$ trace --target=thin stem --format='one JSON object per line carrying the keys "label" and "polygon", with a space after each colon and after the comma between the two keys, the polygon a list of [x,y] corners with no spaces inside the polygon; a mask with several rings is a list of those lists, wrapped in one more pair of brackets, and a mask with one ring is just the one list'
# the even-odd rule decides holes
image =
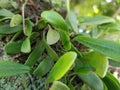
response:
{"label": "thin stem", "polygon": [[66,0],[66,2],[67,12],[71,11],[70,10],[70,0]]}
{"label": "thin stem", "polygon": [[25,7],[28,1],[29,0],[25,0],[25,1],[22,7],[22,13],[23,25],[23,31],[25,35]]}

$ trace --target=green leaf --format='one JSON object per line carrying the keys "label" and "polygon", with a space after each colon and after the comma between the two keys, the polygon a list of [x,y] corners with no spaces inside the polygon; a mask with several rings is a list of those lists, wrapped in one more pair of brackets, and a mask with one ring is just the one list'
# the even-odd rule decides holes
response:
{"label": "green leaf", "polygon": [[48,54],[53,61],[59,60],[57,59],[59,58],[56,52],[46,43],[45,38],[43,41],[44,46],[46,49]]}
{"label": "green leaf", "polygon": [[37,24],[37,26],[36,26],[38,30],[40,30],[44,28],[46,28],[44,27],[48,24],[42,19],[40,19]]}
{"label": "green leaf", "polygon": [[47,35],[47,44],[51,45],[56,43],[60,38],[59,32],[58,32],[55,30],[49,29]]}
{"label": "green leaf", "polygon": [[43,76],[44,75],[49,72],[52,67],[54,62],[52,61],[54,60],[50,60],[50,57],[46,57],[48,58],[43,59],[39,65],[38,66],[33,73],[34,74],[39,77]]}
{"label": "green leaf", "polygon": [[30,67],[24,65],[14,62],[2,60],[0,60],[0,77],[1,77],[5,76],[3,77],[7,76],[11,76],[18,75],[26,73],[29,73],[31,69],[30,68]]}
{"label": "green leaf", "polygon": [[104,30],[108,30],[108,32],[113,32],[120,31],[120,27],[119,23],[106,23],[108,24],[103,24],[99,26],[99,28]]}
{"label": "green leaf", "polygon": [[79,31],[77,25],[77,19],[75,13],[72,11],[70,11],[67,16],[67,21],[69,25],[70,25],[74,32],[78,33]]}
{"label": "green leaf", "polygon": [[27,38],[23,41],[21,48],[21,52],[28,53],[31,51],[31,47],[30,40],[31,39]]}
{"label": "green leaf", "polygon": [[95,90],[104,90],[103,84],[100,78],[93,72],[89,72],[88,74],[78,74],[79,78],[81,79],[92,88]]}
{"label": "green leaf", "polygon": [[[82,23],[82,24],[86,24],[86,25],[99,25],[99,24],[104,24],[104,23],[111,23],[111,22],[115,22],[115,20],[112,18],[111,17],[107,17],[107,16],[94,16],[94,17],[79,17],[79,21],[80,21],[80,23]],[[81,18],[82,18],[82,19]],[[81,20],[80,19],[81,19]],[[82,20],[82,21],[81,21]]]}
{"label": "green leaf", "polygon": [[60,34],[60,39],[61,37],[63,47],[67,50],[70,50],[71,49],[71,45],[70,38],[68,32],[66,32],[62,30],[58,30]]}
{"label": "green leaf", "polygon": [[120,67],[120,62],[115,62],[117,61],[111,60],[109,58],[109,65],[116,67]]}
{"label": "green leaf", "polygon": [[15,14],[10,11],[6,9],[0,9],[0,16],[7,17],[11,17]]}
{"label": "green leaf", "polygon": [[10,54],[17,54],[21,52],[21,48],[23,41],[19,41],[15,42],[10,42],[6,44],[4,48],[7,53]]}
{"label": "green leaf", "polygon": [[53,67],[50,72],[48,76],[47,81],[48,83],[51,82],[55,81],[59,79],[64,76],[64,75],[70,68],[74,62],[77,56],[78,55],[74,52],[69,52],[65,53],[63,56],[62,55]]}
{"label": "green leaf", "polygon": [[10,4],[16,9],[20,8],[19,7],[18,3],[14,1],[11,1]]}
{"label": "green leaf", "polygon": [[31,36],[33,24],[28,18],[27,20],[25,20],[26,27],[25,28],[25,35],[27,36]]}
{"label": "green leaf", "polygon": [[97,52],[93,51],[92,52],[86,53],[82,58],[82,60],[86,63],[90,65],[94,68],[95,68],[95,73],[99,75],[99,76],[103,78],[106,74],[107,73],[108,65],[108,61],[106,57],[106,56],[103,55]]}
{"label": "green leaf", "polygon": [[96,69],[86,63],[85,64],[82,60],[82,58],[78,59],[76,59],[75,64],[75,69],[74,67],[75,73],[79,74],[80,73],[86,74],[92,71],[96,71],[94,70]]}
{"label": "green leaf", "polygon": [[78,41],[78,42],[83,44],[84,45],[97,51],[104,55],[108,56],[115,59],[115,60],[120,62],[120,54],[119,56],[120,52],[120,44],[113,42],[105,40],[97,39],[84,36],[78,36],[73,39],[77,41]]}
{"label": "green leaf", "polygon": [[1,8],[5,8],[8,7],[11,1],[12,0],[0,0],[0,6]]}
{"label": "green leaf", "polygon": [[108,89],[109,90],[120,90],[120,83],[112,74],[108,72],[107,74],[103,79],[103,80],[106,85]]}
{"label": "green leaf", "polygon": [[66,85],[63,83],[59,81],[54,81],[52,86],[51,86],[50,90],[70,90],[70,88]]}
{"label": "green leaf", "polygon": [[12,34],[17,32],[22,31],[22,25],[14,26],[16,27],[11,27],[8,25],[0,25],[0,34]]}
{"label": "green leaf", "polygon": [[55,11],[49,10],[50,11],[46,11],[42,12],[41,17],[46,20],[46,21],[54,26],[63,30],[68,30],[67,25],[64,20],[62,16],[56,12]]}
{"label": "green leaf", "polygon": [[20,25],[22,21],[22,16],[20,14],[16,14],[15,16],[14,14],[10,22],[10,27],[14,27]]}
{"label": "green leaf", "polygon": [[43,40],[39,42],[36,47],[32,52],[27,59],[27,62],[26,60],[25,65],[32,66],[33,66],[40,57],[42,54],[45,48],[43,42]]}

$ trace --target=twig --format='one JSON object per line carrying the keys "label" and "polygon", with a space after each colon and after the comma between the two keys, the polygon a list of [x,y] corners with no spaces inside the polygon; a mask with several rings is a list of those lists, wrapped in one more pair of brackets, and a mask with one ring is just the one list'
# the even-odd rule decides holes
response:
{"label": "twig", "polygon": [[23,4],[22,9],[22,13],[23,25],[23,31],[25,35],[25,7],[28,1],[29,0],[25,0],[25,2]]}

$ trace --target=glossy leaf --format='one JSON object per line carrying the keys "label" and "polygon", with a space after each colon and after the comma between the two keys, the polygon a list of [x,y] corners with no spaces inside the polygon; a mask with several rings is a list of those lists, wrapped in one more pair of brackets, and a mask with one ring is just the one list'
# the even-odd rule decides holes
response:
{"label": "glossy leaf", "polygon": [[79,31],[77,25],[77,19],[75,13],[72,11],[70,11],[67,16],[67,21],[69,25],[70,25],[74,32],[78,33]]}
{"label": "glossy leaf", "polygon": [[30,40],[31,39],[27,38],[23,41],[21,48],[21,52],[28,53],[31,51],[31,47]]}
{"label": "glossy leaf", "polygon": [[64,75],[70,68],[74,62],[77,56],[78,55],[74,52],[69,52],[65,53],[63,56],[62,55],[53,67],[50,72],[48,76],[47,81],[48,83],[51,82],[58,80],[62,77],[64,76]]}
{"label": "glossy leaf", "polygon": [[70,90],[70,88],[66,85],[63,83],[59,81],[54,81],[52,86],[51,86],[50,90]]}
{"label": "glossy leaf", "polygon": [[63,30],[67,30],[67,28],[68,30],[67,25],[64,20],[62,16],[56,12],[51,10],[47,11],[42,12],[41,17],[46,20],[46,21],[54,26]]}
{"label": "glossy leaf", "polygon": [[16,27],[11,27],[8,25],[0,25],[0,34],[12,34],[17,32],[22,31],[22,25],[14,26]]}
{"label": "glossy leaf", "polygon": [[45,48],[43,42],[44,41],[40,41],[37,45],[36,47],[31,53],[27,59],[27,62],[26,60],[25,65],[32,66],[33,66],[40,57],[42,54]]}
{"label": "glossy leaf", "polygon": [[22,16],[19,14],[17,14],[13,16],[10,22],[10,27],[14,27],[21,24],[22,20]]}
{"label": "glossy leaf", "polygon": [[49,29],[47,35],[47,44],[51,45],[56,43],[60,38],[60,36],[59,32],[58,32],[55,30]]}
{"label": "glossy leaf", "polygon": [[62,30],[58,30],[60,34],[60,38],[62,42],[63,47],[67,50],[70,50],[71,49],[71,45],[70,38],[68,33]]}
{"label": "glossy leaf", "polygon": [[[95,25],[96,24],[98,25],[98,24],[111,23],[111,22],[115,22],[115,20],[112,18],[111,17],[107,17],[107,16],[94,16],[94,17],[85,17],[85,18],[84,17],[79,17],[80,23],[82,23],[82,24],[86,24],[86,25]],[[82,18],[82,19],[81,18]],[[81,20],[80,19],[81,19]],[[81,20],[82,20],[82,21]]]}
{"label": "glossy leaf", "polygon": [[106,75],[108,67],[108,61],[106,57],[106,56],[103,55],[97,52],[93,51],[94,52],[90,52],[86,54],[82,57],[82,60],[86,63],[90,65],[94,68],[95,68],[95,73],[99,75],[100,77],[104,77]]}
{"label": "glossy leaf", "polygon": [[120,54],[119,56],[120,52],[120,44],[113,42],[105,40],[97,39],[84,36],[79,36],[75,37],[74,41],[75,40],[84,45],[97,51],[104,55],[108,56],[112,58],[115,58],[113,59],[120,62]]}
{"label": "glossy leaf", "polygon": [[112,74],[108,72],[107,74],[103,79],[103,80],[106,85],[108,89],[109,90],[120,90],[120,83]]}
{"label": "glossy leaf", "polygon": [[16,42],[11,42],[6,44],[4,48],[6,52],[6,53],[11,54],[17,54],[21,52],[21,48],[23,41],[18,41]]}
{"label": "glossy leaf", "polygon": [[25,20],[26,27],[25,28],[25,35],[27,36],[31,36],[33,24],[28,18],[27,20]]}
{"label": "glossy leaf", "polygon": [[78,75],[80,79],[81,79],[92,88],[95,90],[104,90],[103,84],[100,78],[93,72],[89,72],[88,74],[80,74],[82,73],[78,74]]}
{"label": "glossy leaf", "polygon": [[11,17],[15,14],[10,11],[6,9],[0,9],[0,16],[7,17]]}
{"label": "glossy leaf", "polygon": [[11,76],[18,75],[26,73],[29,73],[31,69],[30,68],[30,67],[24,65],[14,62],[10,61],[0,60],[0,77],[1,77],[5,76],[3,77],[7,76]]}
{"label": "glossy leaf", "polygon": [[33,73],[37,76],[40,77],[44,75],[49,72],[52,67],[54,62],[52,62],[54,61],[49,58],[51,57],[46,57],[48,58],[43,59]]}

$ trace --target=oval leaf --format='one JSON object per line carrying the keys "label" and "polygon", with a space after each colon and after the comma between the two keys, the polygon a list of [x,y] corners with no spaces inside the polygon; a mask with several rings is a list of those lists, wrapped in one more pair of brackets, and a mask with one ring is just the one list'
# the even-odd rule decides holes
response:
{"label": "oval leaf", "polygon": [[22,16],[18,14],[17,14],[13,16],[10,22],[10,27],[14,27],[21,24],[22,20]]}
{"label": "oval leaf", "polygon": [[50,45],[55,44],[60,38],[59,32],[55,31],[56,30],[49,29],[47,35],[47,43]]}
{"label": "oval leaf", "polygon": [[8,25],[1,25],[0,28],[0,34],[12,34],[17,32],[22,31],[22,25],[14,26],[16,27],[11,27]]}
{"label": "oval leaf", "polygon": [[27,38],[23,41],[21,49],[21,52],[28,53],[31,51],[31,47],[30,40],[31,39]]}
{"label": "oval leaf", "polygon": [[11,42],[6,45],[5,46],[4,48],[7,53],[10,54],[17,54],[21,52],[21,48],[23,41],[18,41],[16,42]]}
{"label": "oval leaf", "polygon": [[113,42],[105,40],[97,39],[84,36],[77,36],[77,38],[76,36],[74,40],[78,41],[78,42],[83,44],[84,45],[93,49],[99,52],[104,55],[108,56],[115,59],[115,60],[120,62],[120,44]]}
{"label": "oval leaf", "polygon": [[69,52],[65,53],[63,56],[62,55],[53,67],[48,76],[47,83],[48,81],[48,83],[59,79],[64,76],[64,75],[70,68],[74,62],[77,56],[78,55],[74,52]]}
{"label": "oval leaf", "polygon": [[5,76],[3,77],[7,76],[11,76],[18,75],[26,73],[29,73],[31,69],[30,68],[30,67],[24,65],[14,62],[2,60],[0,60],[0,77],[1,77]]}
{"label": "oval leaf", "polygon": [[31,36],[33,24],[28,18],[27,20],[25,20],[26,27],[25,28],[25,35],[27,36]]}
{"label": "oval leaf", "polygon": [[54,81],[52,86],[51,86],[50,90],[70,90],[68,86],[63,83],[59,81]]}
{"label": "oval leaf", "polygon": [[40,77],[44,75],[49,72],[49,71],[52,67],[54,62],[52,61],[54,60],[50,60],[50,57],[46,57],[48,58],[43,59],[39,65],[38,66],[33,73],[37,76]]}
{"label": "oval leaf", "polygon": [[94,68],[95,68],[95,69],[96,75],[97,73],[100,77],[104,77],[106,75],[108,67],[108,61],[106,57],[106,56],[103,55],[97,52],[93,51],[94,52],[90,52],[84,55],[82,58],[84,61],[86,63],[90,65]]}
{"label": "oval leaf", "polygon": [[91,72],[87,74],[78,74],[79,78],[81,79],[92,88],[95,90],[104,90],[103,84],[101,80],[94,72]]}
{"label": "oval leaf", "polygon": [[62,16],[56,12],[51,10],[47,11],[42,12],[41,17],[46,20],[46,21],[54,26],[63,30],[68,30],[67,26]]}

